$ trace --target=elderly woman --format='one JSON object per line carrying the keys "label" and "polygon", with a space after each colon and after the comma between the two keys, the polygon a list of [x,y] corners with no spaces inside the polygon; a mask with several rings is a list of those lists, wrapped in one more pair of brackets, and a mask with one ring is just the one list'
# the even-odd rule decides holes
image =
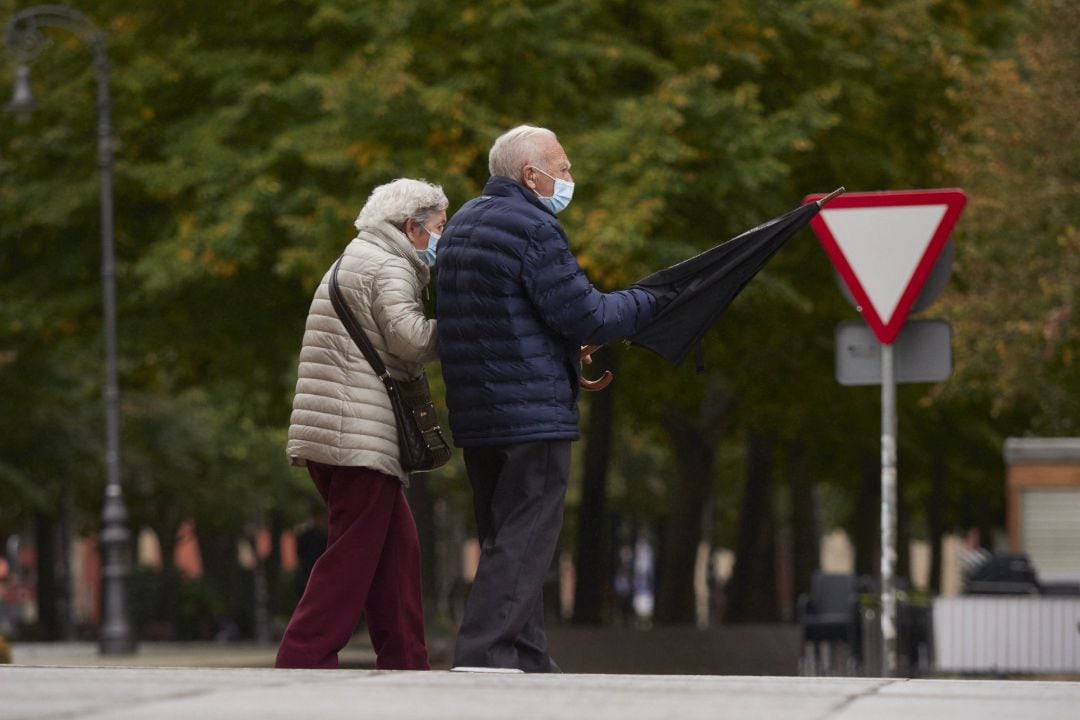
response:
{"label": "elderly woman", "polygon": [[[339,651],[347,644],[361,616],[365,617],[380,669],[430,669],[424,635],[418,534],[401,486],[409,480],[399,462],[395,420],[387,392],[346,331],[329,300],[329,271],[318,286],[308,315],[300,358],[287,452],[294,464],[306,466],[329,511],[327,549],[315,564],[305,590],[282,639],[275,666],[298,668],[336,668]],[[419,180],[399,179],[374,189],[355,222],[359,234],[345,249],[337,279],[349,307],[393,376],[404,380],[420,375],[424,363],[436,359],[436,322],[424,315],[421,299],[446,217],[447,199],[441,188]]]}

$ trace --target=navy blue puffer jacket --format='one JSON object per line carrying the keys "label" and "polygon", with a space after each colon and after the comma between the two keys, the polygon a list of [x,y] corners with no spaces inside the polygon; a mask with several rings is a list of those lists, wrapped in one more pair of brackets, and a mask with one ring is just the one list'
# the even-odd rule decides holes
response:
{"label": "navy blue puffer jacket", "polygon": [[552,213],[541,205],[532,191],[506,177],[491,177],[482,196],[463,205],[448,224],[439,243],[436,278],[439,353],[446,385],[451,429],[456,446],[465,447],[562,439],[571,440],[579,438],[577,405],[580,345],[605,344],[631,335],[652,318],[654,299],[640,288],[603,294],[592,286],[569,250],[567,237]]}

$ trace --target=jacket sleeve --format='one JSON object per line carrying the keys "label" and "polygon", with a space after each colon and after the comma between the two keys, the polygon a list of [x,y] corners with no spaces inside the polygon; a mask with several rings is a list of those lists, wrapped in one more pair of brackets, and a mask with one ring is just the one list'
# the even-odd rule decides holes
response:
{"label": "jacket sleeve", "polygon": [[635,288],[603,294],[594,288],[571,253],[564,234],[548,224],[540,227],[529,243],[523,260],[522,279],[529,297],[546,324],[569,341],[579,344],[605,344],[630,336],[651,320],[655,300],[648,292]]}
{"label": "jacket sleeve", "polygon": [[374,282],[371,305],[372,316],[391,354],[406,361],[426,363],[437,359],[436,320],[427,317],[418,298],[419,282],[412,268],[394,263],[386,263],[379,271]]}

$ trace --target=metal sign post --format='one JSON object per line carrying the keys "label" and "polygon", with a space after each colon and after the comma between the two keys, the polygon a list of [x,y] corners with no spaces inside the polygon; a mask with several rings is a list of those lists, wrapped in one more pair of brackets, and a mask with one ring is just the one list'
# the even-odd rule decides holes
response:
{"label": "metal sign post", "polygon": [[[948,279],[951,251],[945,252],[942,264],[938,261],[967,199],[961,189],[849,193],[837,199],[810,222],[842,281],[842,287],[881,345],[881,565],[881,590],[882,676],[891,677],[898,673],[895,571],[897,552],[897,421],[896,398],[897,369],[893,343],[898,341],[909,313],[931,303]],[[948,328],[929,327],[917,340],[901,343],[900,364],[902,381],[934,381],[951,372]],[[837,377],[843,384],[868,384],[866,363],[859,362],[869,344],[850,341],[851,332],[837,329]],[[816,202],[821,195],[809,195],[803,202]]]}
{"label": "metal sign post", "polygon": [[892,344],[883,344],[881,350],[882,375],[881,392],[881,560],[881,609],[880,618],[883,644],[883,677],[892,677],[896,675],[897,667],[896,597],[895,582],[897,509],[897,422],[895,370]]}
{"label": "metal sign post", "polygon": [[882,676],[893,676],[898,672],[896,580],[898,497],[897,449],[898,445],[896,391],[897,384],[916,382],[941,382],[951,375],[951,333],[949,323],[941,320],[910,320],[893,343],[879,343],[863,323],[841,322],[836,330],[837,378],[841,384],[852,385],[881,384],[881,501],[880,534],[882,552],[880,558],[881,596],[880,626],[882,639],[882,655],[872,662],[879,663]]}

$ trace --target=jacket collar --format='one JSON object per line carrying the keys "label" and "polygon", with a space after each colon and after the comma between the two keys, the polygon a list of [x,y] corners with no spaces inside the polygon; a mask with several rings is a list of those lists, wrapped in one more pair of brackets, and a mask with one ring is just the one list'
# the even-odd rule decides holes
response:
{"label": "jacket collar", "polygon": [[405,234],[391,223],[383,221],[378,223],[363,226],[358,232],[357,239],[371,243],[389,253],[405,259],[416,271],[423,285],[427,284],[430,278],[430,269],[420,258],[414,247]]}
{"label": "jacket collar", "polygon": [[484,187],[483,195],[515,198],[519,197],[541,210],[554,217],[554,213],[540,202],[535,192],[512,179],[504,176],[491,176]]}

